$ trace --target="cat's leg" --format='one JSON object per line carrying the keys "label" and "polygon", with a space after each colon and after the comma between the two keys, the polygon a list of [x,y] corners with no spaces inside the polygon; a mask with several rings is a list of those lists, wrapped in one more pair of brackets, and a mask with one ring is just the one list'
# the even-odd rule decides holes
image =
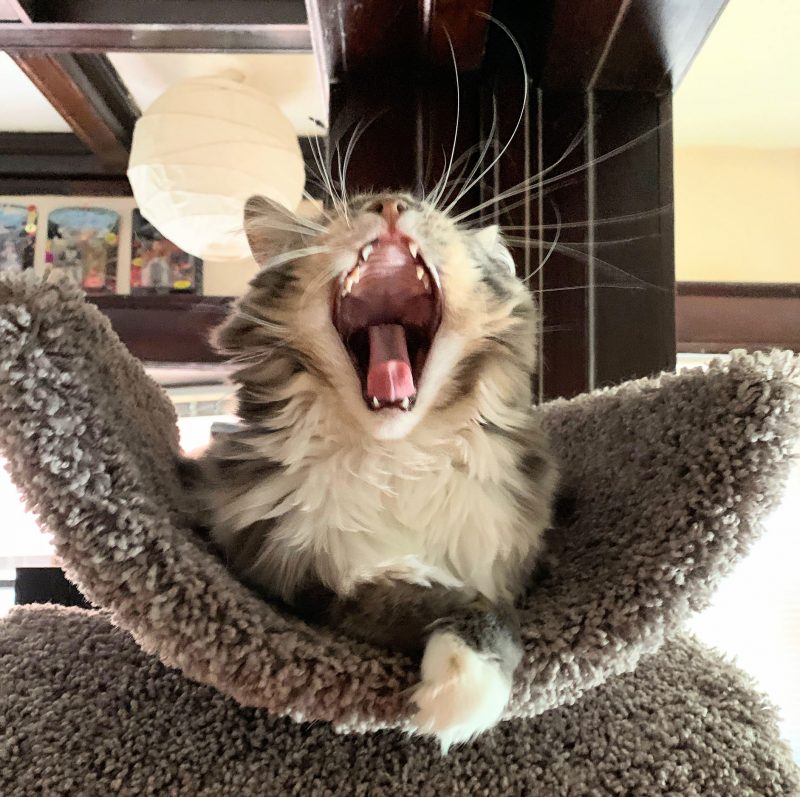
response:
{"label": "cat's leg", "polygon": [[421,681],[412,698],[418,709],[413,719],[415,726],[422,732],[436,734],[445,753],[451,745],[464,742],[495,726],[501,718],[511,695],[514,673],[523,655],[516,617],[512,607],[499,607],[479,598],[435,623],[427,640],[421,664]]}
{"label": "cat's leg", "polygon": [[495,605],[481,596],[437,585],[423,586],[398,581],[392,583],[363,584],[349,599],[333,601],[328,619],[331,624],[352,635],[383,646],[422,654],[421,679],[411,698],[416,707],[412,722],[418,732],[437,736],[444,752],[452,745],[467,741],[496,725],[501,718],[510,698],[514,672],[522,656],[517,617],[512,607]]}

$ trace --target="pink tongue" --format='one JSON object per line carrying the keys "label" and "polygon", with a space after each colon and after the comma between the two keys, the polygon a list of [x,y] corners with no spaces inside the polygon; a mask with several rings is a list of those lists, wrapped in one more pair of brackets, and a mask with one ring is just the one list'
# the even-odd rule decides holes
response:
{"label": "pink tongue", "polygon": [[369,363],[367,377],[367,395],[385,403],[391,403],[414,397],[416,392],[407,349],[405,331],[400,324],[384,324],[368,327],[369,343]]}

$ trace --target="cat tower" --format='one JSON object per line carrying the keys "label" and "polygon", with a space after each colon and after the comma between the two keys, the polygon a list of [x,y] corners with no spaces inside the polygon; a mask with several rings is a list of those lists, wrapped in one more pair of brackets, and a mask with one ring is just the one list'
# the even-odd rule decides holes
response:
{"label": "cat tower", "polygon": [[800,425],[800,362],[792,353],[737,354],[708,368],[639,381],[542,406],[540,412],[576,501],[573,513],[552,535],[550,573],[531,584],[520,611],[525,652],[506,720],[495,730],[442,758],[434,741],[407,736],[407,690],[417,678],[415,662],[309,626],[246,589],[196,537],[183,515],[179,480],[172,463],[179,446],[172,404],[115,336],[106,318],[67,283],[45,284],[27,275],[0,278],[0,450],[18,487],[53,539],[63,567],[97,609],[18,607],[0,625],[0,794],[245,795],[637,794],[788,796],[800,789],[797,770],[778,734],[773,711],[740,671],[681,630],[687,616],[706,605],[718,582],[747,551],[786,479]]}

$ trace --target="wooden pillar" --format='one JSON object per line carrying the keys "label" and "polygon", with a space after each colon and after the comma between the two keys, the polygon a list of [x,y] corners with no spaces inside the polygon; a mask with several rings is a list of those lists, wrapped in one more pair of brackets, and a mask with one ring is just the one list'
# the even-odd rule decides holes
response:
{"label": "wooden pillar", "polygon": [[[444,28],[451,33],[463,87],[457,153],[487,137],[495,118],[499,151],[508,142],[508,149],[464,205],[487,202],[482,218],[504,224],[512,237],[518,270],[538,297],[543,316],[538,394],[541,399],[564,396],[675,367],[671,93],[724,5],[724,0],[564,0],[522,4],[512,0],[472,3],[439,0],[436,4],[385,0],[355,5],[342,0],[308,0],[310,22],[325,81],[329,85],[332,138],[359,119],[376,118],[354,156],[347,185],[357,189],[430,187],[431,175],[439,176],[442,149],[449,151],[455,116],[453,75]],[[526,83],[516,48],[505,26],[523,50],[528,76]],[[503,201],[493,201],[523,181],[526,188]],[[517,126],[527,84],[529,102]],[[479,12],[489,12],[499,24],[490,24]]]}

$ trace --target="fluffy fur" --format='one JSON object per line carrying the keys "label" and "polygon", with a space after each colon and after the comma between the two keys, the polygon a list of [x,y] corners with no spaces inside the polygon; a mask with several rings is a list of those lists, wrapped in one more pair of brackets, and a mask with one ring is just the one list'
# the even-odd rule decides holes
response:
{"label": "fluffy fur", "polygon": [[[457,227],[447,216],[404,195],[360,197],[339,214],[307,222],[258,197],[247,204],[246,227],[255,257],[263,268],[216,337],[217,346],[238,364],[240,429],[218,437],[206,457],[214,540],[232,569],[251,585],[304,611],[310,617],[348,627],[346,606],[371,622],[350,623],[361,637],[397,646],[381,612],[393,587],[414,587],[403,599],[419,622],[421,646],[429,623],[444,620],[455,607],[477,619],[475,639],[433,635],[423,660],[423,683],[417,694],[421,729],[436,732],[445,747],[495,724],[505,706],[518,654],[512,622],[499,636],[490,618],[494,607],[508,608],[521,591],[540,547],[541,534],[549,524],[555,469],[531,411],[531,378],[535,363],[536,310],[530,295],[508,265],[513,263],[495,228],[473,231]],[[358,259],[360,248],[386,231],[387,223],[379,210],[385,200],[401,203],[397,229],[414,242],[441,280],[442,316],[419,383],[416,404],[410,411],[368,409],[355,367],[332,322],[331,296]],[[396,638],[405,637],[404,616],[395,616]],[[442,658],[459,662],[456,682]],[[439,704],[458,701],[461,713]]]}

